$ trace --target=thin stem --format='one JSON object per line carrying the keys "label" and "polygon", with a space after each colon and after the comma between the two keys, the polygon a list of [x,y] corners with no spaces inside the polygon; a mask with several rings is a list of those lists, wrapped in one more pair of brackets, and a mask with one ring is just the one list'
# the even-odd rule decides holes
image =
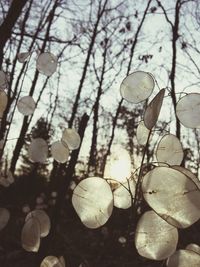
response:
{"label": "thin stem", "polygon": [[137,207],[140,193],[140,189],[142,176],[142,172],[145,156],[147,151],[152,130],[150,130],[144,149],[142,158],[139,170],[138,179],[136,184],[135,195],[133,205],[133,210],[134,218],[136,218],[137,212]]}

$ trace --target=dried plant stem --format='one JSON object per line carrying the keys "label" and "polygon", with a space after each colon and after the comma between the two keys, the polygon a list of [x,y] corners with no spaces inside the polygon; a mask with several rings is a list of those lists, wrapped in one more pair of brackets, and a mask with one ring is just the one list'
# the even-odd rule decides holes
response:
{"label": "dried plant stem", "polygon": [[151,134],[152,130],[150,130],[143,152],[143,154],[139,170],[138,179],[136,183],[136,186],[134,199],[132,207],[133,211],[133,216],[135,224],[136,222],[138,205],[140,197],[141,187],[142,177],[142,173],[144,161],[147,150],[148,149],[149,141]]}

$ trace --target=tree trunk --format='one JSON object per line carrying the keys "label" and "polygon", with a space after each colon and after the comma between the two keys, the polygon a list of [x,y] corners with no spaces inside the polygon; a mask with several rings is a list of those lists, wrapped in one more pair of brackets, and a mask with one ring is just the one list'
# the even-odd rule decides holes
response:
{"label": "tree trunk", "polygon": [[[19,138],[17,141],[13,154],[13,156],[11,162],[11,166],[10,170],[14,173],[15,169],[20,153],[24,143],[25,137],[26,134],[30,123],[28,116],[25,116],[23,120],[23,122],[20,133]],[[47,26],[45,38],[43,44],[42,43],[41,53],[44,52],[47,42],[50,31],[51,26],[54,18],[55,11],[57,7],[57,2],[59,1],[55,1],[54,5],[53,5],[52,9],[49,14],[49,18],[50,18]],[[33,96],[34,91],[35,89],[39,74],[40,73],[36,70],[34,78],[28,95]]]}
{"label": "tree trunk", "polygon": [[[179,37],[179,23],[180,9],[183,2],[180,1],[182,0],[178,0],[176,1],[175,10],[175,19],[173,24],[170,19],[169,19],[166,11],[164,7],[161,2],[157,0],[158,5],[160,6],[163,11],[165,17],[167,22],[168,22],[171,27],[172,35],[172,60],[170,73],[169,77],[171,85],[171,95],[174,112],[176,112],[176,105],[177,103],[175,85],[176,74],[177,58],[177,41]],[[179,121],[176,117],[176,135],[180,140],[181,134],[181,126]]]}
{"label": "tree trunk", "polygon": [[62,175],[58,175],[57,179],[58,183],[58,188],[59,186],[58,192],[58,196],[54,211],[53,217],[52,220],[52,230],[54,233],[58,221],[59,219],[60,212],[62,208],[65,198],[66,192],[72,180],[75,170],[75,168],[78,158],[81,147],[82,142],[89,118],[89,116],[85,113],[82,117],[80,123],[78,132],[80,136],[81,140],[81,145],[80,143],[79,149],[75,150],[72,152],[70,161],[66,171],[66,175],[63,179]]}
{"label": "tree trunk", "polygon": [[71,116],[68,123],[69,128],[70,128],[74,125],[73,124],[76,114],[81,93],[86,76],[89,63],[92,52],[95,42],[97,34],[97,32],[100,20],[105,10],[108,0],[105,0],[101,11],[101,6],[99,6],[98,15],[97,20],[95,24],[91,39],[87,53],[87,56],[84,65],[82,74],[78,88],[74,104],[73,104]]}
{"label": "tree trunk", "polygon": [[0,67],[1,67],[3,62],[3,58],[4,54],[3,53],[4,47],[6,43],[11,36],[12,32],[12,30],[17,20],[21,14],[23,8],[28,1],[29,0],[13,0],[11,5],[9,9],[6,17],[0,27],[0,37],[1,35],[0,42]]}
{"label": "tree trunk", "polygon": [[88,173],[90,173],[90,171],[95,175],[97,175],[96,163],[97,157],[97,146],[98,128],[99,112],[99,108],[100,100],[102,93],[102,88],[104,79],[106,62],[107,49],[107,45],[106,43],[105,48],[103,55],[103,64],[101,72],[101,78],[100,76],[99,84],[98,88],[97,95],[93,108],[93,130],[92,139],[89,156],[88,167]]}

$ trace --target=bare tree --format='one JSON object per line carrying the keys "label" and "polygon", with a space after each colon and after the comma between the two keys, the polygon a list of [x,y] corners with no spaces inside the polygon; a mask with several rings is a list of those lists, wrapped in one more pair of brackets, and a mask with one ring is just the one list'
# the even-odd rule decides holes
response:
{"label": "bare tree", "polygon": [[[130,50],[129,62],[128,63],[126,75],[129,75],[130,73],[133,57],[137,43],[138,43],[138,38],[145,20],[148,10],[152,1],[150,0],[149,0],[143,14],[140,22],[133,38],[134,39],[131,47]],[[123,97],[120,101],[116,110],[116,112],[113,118],[112,130],[110,139],[108,143],[108,147],[106,153],[104,157],[103,167],[102,172],[104,173],[107,160],[107,159],[110,154],[112,144],[114,139],[115,131],[117,125],[117,121],[120,113],[123,102]]]}
{"label": "bare tree", "polygon": [[[161,2],[157,0],[158,5],[162,10],[164,15],[167,22],[170,26],[171,30],[171,42],[172,50],[171,65],[171,69],[169,75],[169,76],[171,87],[170,93],[172,100],[174,111],[175,113],[176,109],[177,100],[176,91],[176,85],[177,65],[177,55],[178,43],[180,39],[180,20],[181,10],[182,8],[188,1],[177,0],[175,4],[174,11],[174,21],[170,20],[170,19],[167,12],[165,8]],[[178,119],[176,119],[176,135],[180,140],[181,136],[181,125]]]}
{"label": "bare tree", "polygon": [[101,18],[103,15],[106,9],[106,6],[108,2],[108,0],[105,0],[103,4],[99,0],[99,4],[98,6],[96,22],[95,22],[91,38],[87,52],[87,55],[84,63],[82,75],[80,80],[76,96],[73,106],[70,119],[68,124],[70,128],[72,127],[76,114],[78,108],[78,104],[82,88],[83,88],[84,82],[86,77],[87,71],[89,64],[90,59],[95,42],[96,37],[98,33],[98,28]]}
{"label": "bare tree", "polygon": [[[22,147],[24,143],[24,138],[28,129],[30,122],[28,116],[25,116],[23,121],[20,133],[20,137],[17,141],[15,148],[13,152],[13,155],[10,168],[11,171],[14,172],[16,164],[20,154]],[[44,52],[46,47],[48,38],[52,24],[54,17],[55,11],[58,5],[58,0],[56,0],[50,11],[49,16],[49,18],[46,30],[45,38],[41,48],[41,53]],[[40,71],[36,70],[29,93],[30,96],[33,96],[34,91],[36,86],[39,74],[39,72]],[[48,80],[48,77],[45,82],[41,91],[42,92],[46,86],[46,84]]]}
{"label": "bare tree", "polygon": [[100,77],[97,76],[99,75],[96,75],[99,82],[99,86],[98,86],[96,99],[93,108],[93,129],[91,146],[89,154],[88,169],[88,173],[93,172],[96,176],[97,170],[96,166],[97,154],[97,142],[98,130],[99,110],[100,99],[103,92],[103,85],[105,70],[106,66],[107,46],[108,39],[106,37],[105,39],[105,46],[103,54],[103,63]]}

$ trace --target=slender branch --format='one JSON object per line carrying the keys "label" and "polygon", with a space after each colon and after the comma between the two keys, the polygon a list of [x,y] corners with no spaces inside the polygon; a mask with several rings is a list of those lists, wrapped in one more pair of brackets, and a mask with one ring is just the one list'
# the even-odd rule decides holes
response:
{"label": "slender branch", "polygon": [[[108,148],[106,153],[104,157],[102,169],[102,173],[104,174],[105,170],[105,168],[108,156],[110,155],[112,143],[113,143],[115,133],[115,129],[117,125],[117,121],[121,110],[121,107],[123,103],[123,97],[119,102],[115,115],[113,119],[112,127],[112,131],[109,143],[108,144]],[[129,75],[132,63],[133,57],[138,40],[139,34],[144,23],[147,13],[147,12],[152,1],[153,0],[149,0],[147,5],[144,11],[144,13],[140,23],[135,34],[134,39],[130,52],[130,58],[127,69],[127,76]]]}
{"label": "slender branch", "polygon": [[[108,0],[105,0],[101,11],[101,7],[99,6],[98,12],[98,16],[96,21],[91,39],[88,50],[86,58],[83,69],[83,71],[78,88],[75,101],[72,108],[71,116],[68,123],[70,129],[73,125],[74,121],[78,107],[78,105],[81,93],[85,80],[90,59],[95,42],[97,34],[97,32],[100,20],[105,10]],[[100,3],[99,4],[100,6]]]}
{"label": "slender branch", "polygon": [[162,1],[157,0],[158,5],[162,10],[167,22],[169,23],[172,28],[173,28],[174,25],[173,24],[169,19],[166,11],[164,7],[161,2]]}

